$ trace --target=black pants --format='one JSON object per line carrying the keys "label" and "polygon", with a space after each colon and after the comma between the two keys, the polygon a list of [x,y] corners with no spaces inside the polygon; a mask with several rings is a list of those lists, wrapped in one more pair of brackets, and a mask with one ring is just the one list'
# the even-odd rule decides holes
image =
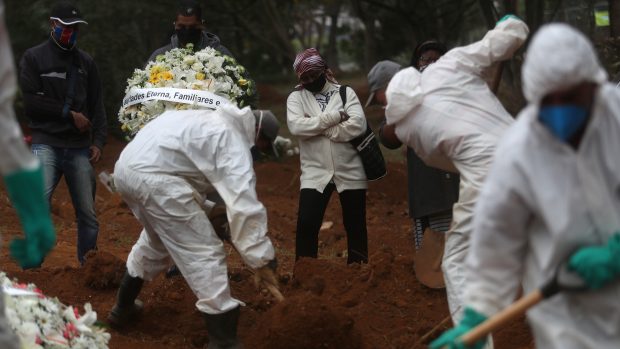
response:
{"label": "black pants", "polygon": [[[296,259],[303,257],[311,257],[316,258],[318,253],[318,236],[326,208],[332,193],[335,189],[335,185],[331,182],[325,189],[323,193],[313,189],[301,189],[300,194],[296,238]],[[345,190],[339,194],[343,215],[343,221],[347,235],[348,251],[347,263],[368,263],[368,256],[366,218],[366,190]]]}

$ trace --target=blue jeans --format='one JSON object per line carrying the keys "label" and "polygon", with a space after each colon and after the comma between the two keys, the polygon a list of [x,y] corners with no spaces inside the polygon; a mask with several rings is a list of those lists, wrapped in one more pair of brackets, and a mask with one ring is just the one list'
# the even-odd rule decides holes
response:
{"label": "blue jeans", "polygon": [[85,254],[96,247],[99,225],[95,214],[94,203],[96,184],[94,170],[89,160],[90,155],[89,148],[61,148],[40,144],[32,144],[32,151],[41,162],[43,169],[45,184],[45,194],[51,205],[51,197],[63,174],[69,190],[77,220],[78,239],[77,246],[77,253],[78,259],[83,265]]}

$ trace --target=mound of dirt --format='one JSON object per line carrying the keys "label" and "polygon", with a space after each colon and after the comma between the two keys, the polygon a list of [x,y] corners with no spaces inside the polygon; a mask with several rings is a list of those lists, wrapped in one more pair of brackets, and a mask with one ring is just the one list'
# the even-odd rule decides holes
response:
{"label": "mound of dirt", "polygon": [[99,290],[112,289],[117,288],[119,285],[125,270],[125,263],[117,257],[107,252],[93,250],[86,254],[86,260],[84,266],[81,271],[83,275],[84,284],[91,289]]}
{"label": "mound of dirt", "polygon": [[260,348],[283,349],[295,348],[300,349],[330,348],[347,349],[356,349],[361,348],[361,339],[359,331],[355,327],[353,318],[341,312],[328,303],[325,299],[308,292],[293,296],[278,304],[263,315],[254,335],[252,342],[253,347]]}

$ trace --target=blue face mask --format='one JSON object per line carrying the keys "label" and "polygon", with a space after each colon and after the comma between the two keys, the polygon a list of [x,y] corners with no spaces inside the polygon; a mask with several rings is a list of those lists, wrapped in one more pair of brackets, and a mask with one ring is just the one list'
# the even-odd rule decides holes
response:
{"label": "blue face mask", "polygon": [[572,105],[553,105],[541,107],[539,113],[539,119],[542,124],[546,126],[553,135],[566,142],[581,128],[586,121],[588,116],[588,110],[582,106]]}

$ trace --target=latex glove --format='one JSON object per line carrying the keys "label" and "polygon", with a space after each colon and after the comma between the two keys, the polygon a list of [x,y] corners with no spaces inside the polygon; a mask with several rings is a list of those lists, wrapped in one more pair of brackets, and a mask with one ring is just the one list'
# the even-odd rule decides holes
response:
{"label": "latex glove", "polygon": [[496,25],[502,22],[511,18],[521,21],[522,21],[521,18],[520,18],[513,14],[506,14],[498,21],[497,21]]}
{"label": "latex glove", "polygon": [[276,277],[277,261],[276,259],[273,259],[264,266],[255,270],[254,279],[254,283],[258,289],[263,283],[267,285],[272,285],[278,288],[278,282]]}
{"label": "latex glove", "polygon": [[50,215],[49,206],[44,194],[43,177],[42,169],[39,165],[36,169],[22,170],[6,175],[4,178],[8,193],[13,205],[16,209],[25,234],[25,239],[14,239],[9,246],[11,256],[25,269],[40,266],[44,258],[54,245],[56,240],[56,236]]}
{"label": "latex glove", "polygon": [[582,247],[570,257],[569,264],[569,268],[577,273],[586,283],[592,289],[599,289],[620,276],[620,232],[618,232],[608,239],[607,245],[599,246]]}
{"label": "latex glove", "polygon": [[468,307],[464,311],[464,316],[459,325],[445,332],[430,344],[430,349],[439,349],[444,347],[444,346],[450,349],[463,349],[467,348],[480,349],[486,344],[486,338],[477,342],[471,346],[465,346],[459,339],[462,335],[468,332],[487,319],[487,317]]}

